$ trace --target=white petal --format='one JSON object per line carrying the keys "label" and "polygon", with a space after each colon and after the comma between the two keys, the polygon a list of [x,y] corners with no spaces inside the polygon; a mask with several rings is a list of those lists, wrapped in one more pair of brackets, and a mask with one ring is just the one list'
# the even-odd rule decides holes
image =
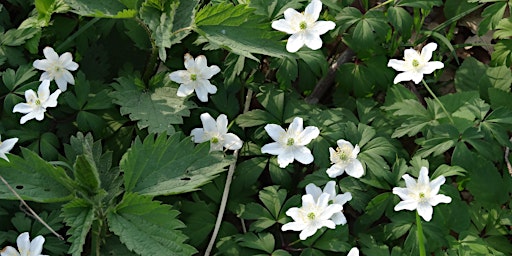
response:
{"label": "white petal", "polygon": [[394,187],[392,191],[392,193],[397,195],[403,200],[409,200],[410,198],[409,193],[410,195],[410,193],[409,189],[405,188],[398,187]]}
{"label": "white petal", "polygon": [[186,83],[188,84],[183,84],[178,88],[177,95],[179,97],[185,97],[193,93],[194,91],[194,83]]}
{"label": "white petal", "polygon": [[53,48],[49,47],[45,47],[43,50],[43,55],[44,53],[45,58],[51,61],[55,61],[55,62],[59,60],[59,55],[55,52]]}
{"label": "white petal", "polygon": [[[20,256],[19,252],[14,248],[10,246],[6,246],[0,253],[1,253],[1,256]],[[0,155],[0,157],[5,159],[5,158]]]}
{"label": "white petal", "polygon": [[311,141],[319,136],[320,132],[318,128],[313,126],[308,126],[301,132],[298,138],[298,142],[297,145],[306,145],[310,143]]}
{"label": "white petal", "polygon": [[208,68],[207,65],[207,60],[205,56],[204,55],[200,55],[195,58],[195,65],[198,70],[202,72]]}
{"label": "white petal", "polygon": [[339,168],[341,167],[335,164],[326,170],[326,172],[330,178],[334,178],[343,174],[345,169],[343,168]]}
{"label": "white petal", "polygon": [[213,65],[209,67],[208,67],[201,72],[201,77],[204,79],[210,79],[215,75],[221,71],[220,69],[217,65]]}
{"label": "white petal", "polygon": [[279,141],[282,135],[286,134],[286,132],[281,126],[274,124],[267,124],[264,128],[269,136],[275,141]]}
{"label": "white petal", "polygon": [[230,150],[237,150],[241,148],[243,144],[243,141],[236,135],[232,133],[228,133],[223,136],[224,142],[224,147]]}
{"label": "white petal", "polygon": [[30,89],[25,91],[25,98],[28,104],[28,102],[35,102],[38,98],[37,94],[32,90]]}
{"label": "white petal", "polygon": [[299,235],[299,237],[301,240],[305,240],[309,237],[315,234],[318,229],[316,227],[310,226],[306,226]]}
{"label": "white petal", "polygon": [[58,89],[53,93],[52,93],[45,103],[44,102],[43,107],[56,107],[58,103],[57,99],[59,95],[60,95],[62,91],[59,89]]}
{"label": "white petal", "polygon": [[291,223],[287,223],[282,226],[281,230],[284,231],[292,230],[293,231],[300,231],[304,229],[305,225],[303,223],[295,222],[289,222]]}
{"label": "white petal", "polygon": [[287,51],[292,53],[295,52],[296,52],[305,44],[304,33],[296,33],[292,35],[289,37],[286,47]]}
{"label": "white petal", "polygon": [[354,247],[349,251],[350,252],[346,255],[349,256],[359,256],[359,252],[358,248]]}
{"label": "white petal", "polygon": [[25,103],[19,103],[15,105],[13,109],[13,113],[19,112],[20,113],[28,113],[32,111],[34,109],[29,104]]}
{"label": "white petal", "polygon": [[188,53],[187,52],[184,56],[184,65],[187,70],[194,69],[195,69],[196,65],[196,64],[193,57]]}
{"label": "white petal", "polygon": [[35,60],[33,63],[33,67],[40,70],[47,70],[54,64],[46,59],[41,59],[43,60]]}
{"label": "white petal", "polygon": [[293,123],[290,123],[288,130],[288,134],[295,134],[299,135],[303,130],[303,119],[300,117],[295,117],[292,122]]}
{"label": "white petal", "polygon": [[289,8],[285,10],[283,14],[286,21],[291,22],[293,20],[297,19],[301,19],[303,15],[297,11],[291,8]]}
{"label": "white petal", "polygon": [[416,84],[420,83],[418,82],[416,83],[417,79],[418,81],[418,78],[420,82],[423,77],[423,75],[419,73],[411,72],[407,71],[399,74],[396,76],[393,82],[394,84],[398,84],[399,82],[408,81],[415,81]]}
{"label": "white petal", "polygon": [[396,70],[397,71],[402,72],[410,70],[408,66],[404,60],[390,59],[388,62],[387,66],[392,68]]}
{"label": "white petal", "polygon": [[418,202],[414,200],[405,200],[407,201],[402,201],[397,204],[394,208],[394,211],[407,210],[413,210],[417,208],[418,206]]}
{"label": "white petal", "polygon": [[432,58],[432,54],[437,48],[437,44],[432,42],[424,46],[421,51],[421,57],[422,57],[424,61],[428,61]]}
{"label": "white petal", "polygon": [[405,173],[402,177],[404,180],[406,184],[406,187],[410,189],[411,188],[415,187],[417,183],[416,182],[410,175],[406,174]]}
{"label": "white petal", "polygon": [[440,203],[449,203],[453,200],[448,196],[444,195],[440,194],[441,195],[436,195],[430,198],[428,203],[433,206],[435,206]]}
{"label": "white petal", "polygon": [[338,147],[341,148],[349,147],[351,150],[351,152],[354,148],[354,147],[350,142],[343,139],[339,139],[338,141],[337,139],[337,143],[336,141]]}
{"label": "white petal", "polygon": [[67,82],[73,85],[75,84],[75,81],[73,75],[67,70],[62,70],[62,75]]}
{"label": "white petal", "polygon": [[429,184],[428,169],[425,167],[421,167],[420,170],[418,178],[418,185],[420,185],[420,184],[425,186],[429,186]]}
{"label": "white petal", "polygon": [[315,200],[317,200],[320,196],[323,193],[321,189],[313,183],[310,183],[305,187],[306,193],[312,195]]}
{"label": "white petal", "polygon": [[[71,70],[73,71],[77,69],[78,67],[78,65],[72,61],[72,56],[70,52],[65,52],[67,53],[63,53],[59,58],[59,61],[65,69]],[[73,63],[75,64],[72,64]]]}
{"label": "white petal", "polygon": [[[29,112],[29,113],[23,116],[20,120],[20,124],[24,124],[25,123],[29,120],[36,118],[36,116],[38,116],[36,112]],[[43,116],[44,118],[44,115]]]}
{"label": "white petal", "polygon": [[284,32],[288,34],[293,34],[296,32],[294,28],[291,27],[289,22],[284,19],[280,19],[272,22],[271,27],[276,30]]}
{"label": "white petal", "polygon": [[48,72],[43,72],[40,77],[39,81],[49,80],[53,80],[55,78]]}
{"label": "white petal", "polygon": [[17,246],[19,251],[22,252],[28,252],[30,248],[30,244],[29,233],[27,232],[23,232],[25,233],[20,234],[17,239]]}
{"label": "white petal", "polygon": [[210,141],[210,152],[215,151],[222,151],[223,149],[223,144],[219,143],[221,142],[216,142],[216,143],[212,141]]}
{"label": "white petal", "polygon": [[217,121],[207,112],[200,114],[200,118],[205,132],[208,133],[218,133],[217,128]]}
{"label": "white petal", "polygon": [[57,85],[60,90],[65,91],[67,90],[67,83],[68,83],[65,77],[63,76],[59,76],[61,77],[55,77],[55,81]]}
{"label": "white petal", "polygon": [[178,70],[180,71],[175,71],[169,74],[169,78],[173,81],[180,84],[188,83],[191,81],[190,77],[191,75],[189,71],[183,70]]}
{"label": "white petal", "polygon": [[315,22],[314,26],[310,28],[308,28],[308,31],[310,31],[310,33],[318,35],[322,35],[335,28],[335,23],[331,21],[318,21],[316,22]]}
{"label": "white petal", "polygon": [[336,196],[334,200],[334,203],[338,204],[343,205],[349,201],[352,200],[352,196],[350,192],[347,192]]}
{"label": "white petal", "polygon": [[427,222],[431,220],[433,212],[433,207],[429,204],[425,202],[426,203],[419,203],[417,209],[418,214]]}
{"label": "white petal", "polygon": [[420,60],[422,58],[418,52],[414,49],[411,48],[409,49],[404,50],[404,59],[407,61],[411,61],[415,59]]}
{"label": "white petal", "polygon": [[30,255],[34,255],[39,256],[41,253],[43,249],[43,245],[45,241],[44,237],[40,235],[36,237],[35,237],[30,244]]}
{"label": "white petal", "polygon": [[47,100],[49,98],[50,94],[49,85],[50,87],[50,82],[49,80],[45,80],[39,85],[38,90],[38,98],[43,102]]}
{"label": "white petal", "polygon": [[352,158],[356,158],[360,151],[360,147],[356,144],[352,151]]}
{"label": "white petal", "polygon": [[323,192],[329,194],[330,196],[330,200],[333,200],[336,196],[336,182],[334,181],[328,181],[323,190]]}
{"label": "white petal", "polygon": [[322,8],[322,4],[320,0],[312,0],[310,4],[309,3],[305,9],[304,13],[307,15],[314,21],[318,20],[319,16],[320,13]]}
{"label": "white petal", "polygon": [[210,140],[210,139],[204,131],[204,129],[202,128],[194,128],[191,132],[191,134],[192,138],[195,143],[201,143]]}
{"label": "white petal", "polygon": [[203,86],[196,86],[195,88],[195,92],[198,98],[201,102],[208,102],[208,93],[207,89]]}
{"label": "white petal", "polygon": [[319,217],[319,219],[327,219],[331,218],[333,214],[340,212],[343,210],[343,206],[338,204],[330,204],[323,210]]}
{"label": "white petal", "polygon": [[431,62],[425,63],[425,65],[418,71],[424,74],[430,74],[434,72],[435,70],[444,68],[444,66],[443,62],[437,61],[433,61]]}
{"label": "white petal", "polygon": [[431,182],[430,183],[429,185],[431,189],[431,194],[437,194],[439,191],[441,185],[445,183],[445,177],[443,176],[439,176]]}
{"label": "white petal", "polygon": [[216,122],[216,129],[218,133],[222,135],[226,134],[228,130],[227,128],[228,124],[228,120],[226,115],[225,114],[221,114],[217,117]]}
{"label": "white petal", "polygon": [[307,32],[305,33],[304,34],[304,42],[306,46],[313,50],[317,50],[321,48],[323,43],[319,35]]}
{"label": "white petal", "polygon": [[[293,152],[289,151],[290,150],[285,150],[284,152],[278,155],[277,160],[280,168],[284,168],[294,161],[294,156]],[[262,151],[263,153],[263,149],[262,147]]]}
{"label": "white petal", "polygon": [[296,147],[293,151],[293,155],[295,159],[299,162],[303,164],[309,164],[313,162],[314,158],[310,151],[307,147],[303,146],[298,146],[300,147]]}
{"label": "white petal", "polygon": [[331,218],[332,221],[337,225],[343,225],[347,223],[347,219],[346,218],[342,212],[338,212],[334,214],[333,214]]}
{"label": "white petal", "polygon": [[207,80],[201,79],[203,80],[199,80],[196,82],[200,85],[195,88],[199,87],[203,88],[207,93],[214,94],[217,92],[217,87],[211,84],[209,80]]}
{"label": "white petal", "polygon": [[361,162],[357,159],[353,159],[346,168],[345,170],[347,173],[349,175],[355,178],[359,178],[363,176],[364,172],[363,166],[362,166]]}
{"label": "white petal", "polygon": [[273,155],[279,155],[283,153],[285,149],[284,149],[282,145],[276,142],[275,142],[264,145],[261,149],[261,152]]}
{"label": "white petal", "polygon": [[0,152],[4,153],[8,153],[14,146],[17,143],[18,139],[19,138],[10,138],[12,139],[8,139],[2,142],[1,141],[0,148]]}

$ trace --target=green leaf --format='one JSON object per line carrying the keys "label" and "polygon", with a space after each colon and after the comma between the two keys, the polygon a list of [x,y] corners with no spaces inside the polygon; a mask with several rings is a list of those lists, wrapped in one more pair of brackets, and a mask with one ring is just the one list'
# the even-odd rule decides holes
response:
{"label": "green leaf", "polygon": [[242,246],[259,250],[263,251],[270,254],[273,252],[275,244],[275,240],[274,236],[270,233],[258,233],[257,235],[251,232],[250,232],[243,235],[240,244]]}
{"label": "green leaf", "polygon": [[271,20],[275,19],[278,15],[282,14],[286,9],[291,8],[297,10],[302,8],[304,0],[277,0],[273,1],[263,0],[251,0],[249,3],[249,7],[255,8],[254,12],[255,14],[265,16]]}
{"label": "green leaf", "polygon": [[431,174],[430,179],[432,180],[436,178],[441,175],[445,177],[456,176],[464,176],[466,172],[464,169],[458,166],[451,166],[444,164],[442,164]]}
{"label": "green leaf", "polygon": [[236,119],[236,123],[241,127],[245,128],[246,127],[252,127],[270,123],[280,123],[280,120],[268,112],[264,110],[259,109],[255,109],[239,115]]}
{"label": "green leaf", "polygon": [[279,217],[279,213],[281,212],[282,205],[284,204],[286,197],[287,193],[285,189],[280,189],[278,190],[276,186],[269,186],[271,187],[266,187],[261,190],[259,194],[259,197],[265,206],[269,211],[276,219]]}
{"label": "green leaf", "polygon": [[492,38],[507,39],[511,37],[512,37],[512,18],[508,17],[510,18],[505,18],[500,20],[496,27],[496,30]]}
{"label": "green leaf", "polygon": [[72,7],[74,12],[79,15],[92,17],[109,18],[131,18],[136,17],[137,11],[133,9],[127,9],[124,4],[117,0],[104,1],[102,0],[64,0],[66,4]]}
{"label": "green leaf", "polygon": [[480,23],[478,27],[478,35],[481,36],[490,30],[494,30],[500,21],[503,17],[507,4],[505,1],[500,1],[502,2],[497,2],[490,5],[485,8],[482,13],[483,20]]}
{"label": "green leaf", "polygon": [[74,167],[74,174],[77,184],[81,185],[86,190],[93,194],[97,193],[100,187],[100,183],[99,174],[95,164],[93,160],[85,155],[81,155],[77,157]]}
{"label": "green leaf", "polygon": [[357,8],[351,7],[344,7],[336,17],[337,23],[339,27],[340,31],[344,32],[346,30],[361,19],[363,15]]}
{"label": "green leaf", "polygon": [[183,139],[181,133],[177,133],[168,138],[164,135],[160,135],[155,139],[153,135],[147,136],[143,143],[137,138],[132,147],[123,157],[121,161],[120,166],[124,173],[125,189],[130,192],[135,192],[145,195],[167,195],[184,193],[196,190],[201,186],[215,178],[220,173],[224,171],[226,166],[230,164],[230,161],[224,159],[222,152],[213,152],[209,153],[209,145],[206,143],[196,146],[189,137]]}
{"label": "green leaf", "polygon": [[252,59],[259,62],[259,60],[252,54],[262,54],[270,56],[282,58],[286,57],[294,59],[295,55],[288,53],[283,44],[278,41],[282,34],[276,31],[270,30],[270,25],[267,23],[261,23],[259,16],[254,15],[253,9],[241,4],[235,6],[225,3],[214,5],[208,5],[201,9],[196,15],[196,32],[207,39],[209,43],[228,50],[239,55]]}
{"label": "green leaf", "polygon": [[412,32],[413,24],[413,20],[412,16],[404,9],[405,8],[392,6],[388,8],[387,13],[389,21],[397,30],[404,39],[410,38]]}
{"label": "green leaf", "polygon": [[127,193],[115,209],[107,214],[107,217],[110,231],[118,235],[122,243],[126,245],[129,249],[143,256],[166,255],[191,255],[198,252],[195,248],[185,243],[187,238],[181,231],[177,230],[184,227],[183,223],[177,219],[178,211],[174,210],[168,205],[164,205],[147,197],[131,193]]}
{"label": "green leaf", "polygon": [[[0,174],[15,190],[23,199],[38,202],[60,202],[69,200],[72,194],[72,185],[73,181],[68,177],[62,168],[53,166],[28,149],[21,148],[24,158],[11,154],[9,157],[10,162],[4,161],[0,161]],[[0,188],[0,199],[18,200],[7,187],[3,185]]]}
{"label": "green leaf", "polygon": [[436,6],[440,6],[443,4],[441,0],[400,0],[402,1],[398,1],[397,6],[404,6],[413,7],[430,10],[432,7]]}
{"label": "green leaf", "polygon": [[260,232],[276,224],[276,221],[270,212],[266,208],[259,204],[255,203],[249,203],[241,206],[240,218],[248,220],[256,220],[251,223],[249,230],[256,232]]}
{"label": "green leaf", "polygon": [[499,40],[494,46],[494,51],[491,55],[491,64],[498,65],[512,66],[512,39],[502,39],[504,40]]}
{"label": "green leaf", "polygon": [[343,39],[352,47],[354,51],[358,52],[363,51],[368,51],[374,46],[376,46],[382,42],[390,29],[387,21],[388,21],[383,12],[378,10],[371,10],[366,13],[356,22],[354,27],[347,36]]}
{"label": "green leaf", "polygon": [[74,256],[82,255],[83,250],[83,246],[86,242],[86,238],[91,228],[94,219],[94,215],[92,207],[86,200],[82,199],[74,199],[74,200],[64,205],[62,209],[62,215],[66,224],[70,229],[66,232],[70,236],[68,240],[71,244],[71,246],[68,253]]}
{"label": "green leaf", "polygon": [[30,79],[35,75],[37,74],[37,70],[36,72],[32,66],[33,65],[25,65],[18,67],[19,68],[15,71],[12,69],[8,69],[1,73],[3,83],[10,91],[14,91],[18,86],[26,82]]}
{"label": "green leaf", "polygon": [[18,29],[11,29],[4,33],[0,37],[0,43],[1,45],[10,46],[18,46],[22,45],[28,40],[35,36],[41,30],[38,28],[28,27],[30,28]]}
{"label": "green leaf", "polygon": [[122,115],[129,115],[130,119],[137,122],[138,127],[141,129],[148,128],[148,132],[153,133],[164,133],[171,134],[175,132],[174,124],[183,124],[183,116],[190,116],[190,109],[197,107],[194,103],[176,95],[178,89],[169,87],[163,87],[157,88],[153,91],[141,91],[136,84],[135,78],[122,77],[117,79],[118,83],[113,84],[115,91],[110,94],[114,98],[113,102],[121,106],[120,111]]}

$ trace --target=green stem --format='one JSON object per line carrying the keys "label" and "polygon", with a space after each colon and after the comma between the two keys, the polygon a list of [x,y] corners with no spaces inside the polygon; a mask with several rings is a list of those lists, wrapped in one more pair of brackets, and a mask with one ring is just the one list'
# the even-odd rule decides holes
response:
{"label": "green stem", "polygon": [[422,224],[421,219],[417,211],[416,212],[416,218],[418,245],[420,254],[418,255],[422,256],[426,256],[426,253],[424,240],[424,236],[422,228]]}
{"label": "green stem", "polygon": [[72,41],[86,30],[96,23],[96,22],[100,20],[100,18],[96,17],[89,21],[77,31],[69,37],[62,43],[57,47],[56,48],[56,52],[60,52],[61,51]]}
{"label": "green stem", "polygon": [[102,220],[100,219],[93,222],[91,236],[91,255],[96,256],[100,256],[101,241],[102,235]]}
{"label": "green stem", "polygon": [[392,3],[396,0],[388,0],[375,6],[371,8],[370,9],[370,10],[377,9],[390,3]]}
{"label": "green stem", "polygon": [[447,116],[452,124],[455,122],[453,120],[450,113],[447,111],[445,107],[440,101],[438,98],[430,88],[427,83],[426,83],[424,79],[422,79],[422,82],[425,87],[430,94],[436,101],[441,107],[443,111]]}

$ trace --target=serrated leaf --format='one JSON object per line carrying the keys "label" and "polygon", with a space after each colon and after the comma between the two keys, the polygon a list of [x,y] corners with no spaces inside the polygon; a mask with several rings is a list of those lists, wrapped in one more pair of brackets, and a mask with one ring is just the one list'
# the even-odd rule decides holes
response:
{"label": "serrated leaf", "polygon": [[482,15],[483,19],[478,26],[478,35],[480,36],[484,35],[487,31],[492,30],[494,30],[497,25],[502,18],[504,14],[507,4],[504,0],[503,2],[497,2],[490,5],[486,7],[483,11],[481,15]]}
{"label": "serrated leaf", "polygon": [[130,192],[135,192],[145,195],[167,195],[184,193],[196,190],[201,186],[215,178],[220,173],[224,171],[226,166],[230,164],[230,161],[226,160],[221,152],[213,152],[209,153],[209,147],[206,143],[195,146],[191,139],[187,137],[183,139],[181,133],[177,133],[170,137],[163,135],[156,137],[150,134],[142,143],[138,138],[134,143],[130,150],[124,155],[121,161],[120,166],[124,173],[125,189]]}
{"label": "serrated leaf", "polygon": [[235,6],[225,3],[214,5],[208,5],[200,10],[196,15],[196,26],[195,30],[209,41],[209,43],[226,49],[232,52],[259,62],[259,60],[252,54],[262,54],[270,56],[282,58],[286,57],[294,59],[295,55],[288,53],[283,44],[278,41],[282,34],[276,31],[270,30],[270,25],[266,23],[261,23],[260,18],[253,13],[253,9],[241,4]]}
{"label": "serrated leaf", "polygon": [[71,244],[71,246],[68,251],[68,253],[74,256],[79,256],[83,251],[83,245],[85,244],[86,238],[91,228],[94,219],[94,215],[92,207],[86,200],[82,199],[74,199],[74,200],[64,205],[62,209],[62,215],[66,224],[70,229],[66,232],[70,236],[68,240]]}
{"label": "serrated leaf", "polygon": [[496,30],[494,34],[493,33],[493,38],[506,39],[512,37],[512,18],[508,17],[510,18],[505,18],[500,20],[496,27]]}
{"label": "serrated leaf", "polygon": [[512,64],[512,39],[505,39],[498,41],[494,46],[494,51],[491,55],[491,64],[498,65],[511,66]]}
{"label": "serrated leaf", "polygon": [[190,109],[197,107],[194,103],[176,95],[178,89],[169,87],[163,87],[157,88],[153,91],[141,91],[137,86],[133,78],[121,77],[116,84],[113,84],[115,91],[110,94],[114,99],[113,102],[121,106],[120,111],[122,115],[129,115],[130,119],[137,122],[138,127],[141,129],[148,128],[148,133],[163,133],[172,134],[176,131],[172,124],[183,124],[183,116],[190,116]]}
{"label": "serrated leaf", "polygon": [[30,28],[15,29],[11,29],[7,31],[1,36],[0,37],[0,43],[1,45],[12,46],[17,46],[22,45],[28,40],[35,36],[40,30],[40,28],[28,27]]}
{"label": "serrated leaf", "polygon": [[250,0],[249,6],[255,9],[254,13],[258,15],[266,16],[268,18],[272,20],[285,11],[286,9],[291,8],[297,10],[302,8],[304,0],[278,0],[274,1],[262,0]]}
{"label": "serrated leaf", "polygon": [[[66,174],[62,168],[53,166],[28,149],[22,148],[21,150],[24,158],[11,154],[9,156],[10,162],[4,161],[0,161],[0,173],[4,178],[16,191],[23,199],[38,202],[59,202],[68,200],[71,196],[72,186],[72,180]],[[0,188],[0,199],[18,200],[7,187],[3,185]]]}
{"label": "serrated leaf", "polygon": [[102,0],[64,0],[64,2],[73,8],[73,12],[80,15],[84,16],[106,18],[133,18],[137,13],[137,11],[133,9],[127,9],[124,4],[117,0],[104,1]]}
{"label": "serrated leaf", "polygon": [[191,255],[198,252],[195,248],[185,243],[187,238],[181,231],[177,230],[183,228],[184,224],[177,219],[178,211],[174,210],[168,205],[164,205],[147,197],[131,193],[126,193],[121,203],[118,204],[115,209],[107,214],[109,229],[114,233],[119,236],[121,242],[127,246],[127,248],[143,256],[166,255]]}
{"label": "serrated leaf", "polygon": [[77,182],[80,185],[91,193],[96,193],[100,187],[100,183],[99,174],[95,164],[93,160],[85,155],[81,155],[76,158],[74,169],[74,175]]}

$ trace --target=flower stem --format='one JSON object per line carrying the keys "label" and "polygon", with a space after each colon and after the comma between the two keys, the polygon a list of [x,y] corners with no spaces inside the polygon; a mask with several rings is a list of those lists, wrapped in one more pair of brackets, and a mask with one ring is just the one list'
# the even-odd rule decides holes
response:
{"label": "flower stem", "polygon": [[422,256],[426,256],[426,253],[424,240],[424,236],[422,228],[422,224],[421,219],[417,211],[416,212],[416,218],[417,234],[417,238],[419,250],[419,255]]}
{"label": "flower stem", "polygon": [[[235,150],[233,154],[234,159],[232,164],[229,167],[225,185],[217,218],[213,233],[208,245],[207,249],[205,251],[204,255],[209,256],[216,240],[222,221],[226,206],[232,180],[236,166],[239,150]],[[253,93],[253,91],[249,89],[246,96],[244,109],[243,112],[244,113],[248,112]]]}
{"label": "flower stem", "polygon": [[59,52],[63,50],[69,43],[81,34],[86,30],[96,23],[96,22],[100,20],[100,18],[96,17],[89,21],[77,31],[69,37],[62,43],[57,47],[56,46],[56,51]]}
{"label": "flower stem", "polygon": [[422,79],[422,82],[425,87],[430,94],[436,101],[441,107],[443,111],[446,115],[452,124],[455,122],[453,120],[450,113],[447,111],[445,107],[440,101],[438,98],[430,88],[427,83],[426,83],[424,79]]}

